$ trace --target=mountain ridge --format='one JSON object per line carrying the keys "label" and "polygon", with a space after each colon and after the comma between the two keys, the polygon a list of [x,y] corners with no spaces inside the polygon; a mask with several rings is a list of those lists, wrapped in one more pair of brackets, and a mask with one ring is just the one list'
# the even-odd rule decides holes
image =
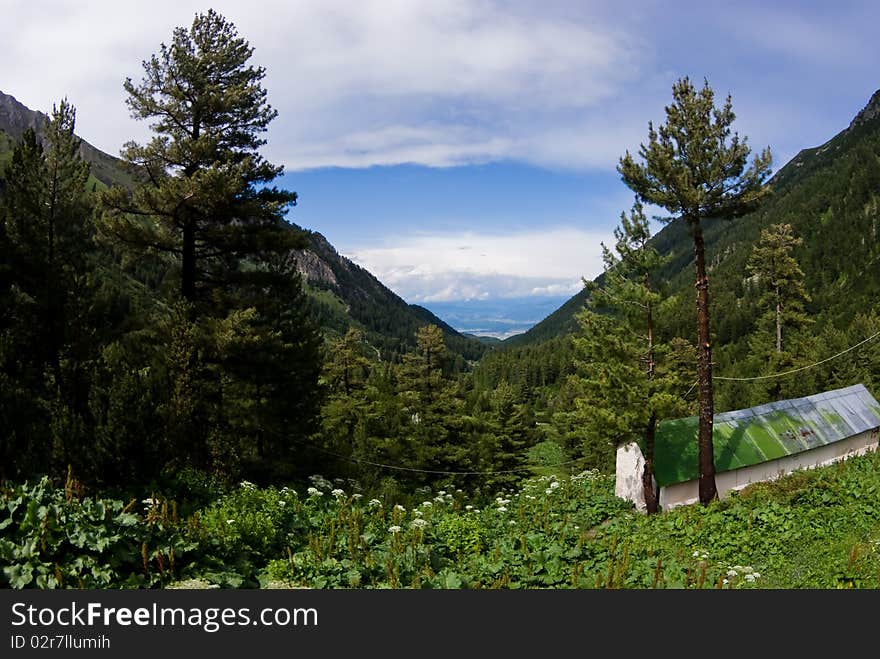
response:
{"label": "mountain ridge", "polygon": [[[42,112],[32,110],[20,102],[15,97],[0,91],[0,133],[5,134],[12,143],[18,142],[27,129],[33,129],[42,143],[44,141],[45,130],[50,117]],[[96,179],[108,187],[117,184],[129,188],[136,184],[137,176],[131,167],[121,159],[106,153],[95,147],[81,137],[80,156],[91,165],[91,172]]]}

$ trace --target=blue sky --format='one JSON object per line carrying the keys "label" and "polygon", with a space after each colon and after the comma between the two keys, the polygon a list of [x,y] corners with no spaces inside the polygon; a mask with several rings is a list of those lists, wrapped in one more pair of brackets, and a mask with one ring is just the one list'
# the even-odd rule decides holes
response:
{"label": "blue sky", "polygon": [[280,117],[272,124],[264,154],[287,167],[284,185],[299,192],[300,204],[289,214],[292,221],[325,234],[340,251],[365,266],[410,302],[422,303],[570,295],[600,270],[599,241],[608,239],[619,216],[633,201],[614,170],[619,157],[646,138],[648,120],[661,121],[673,81],[685,74],[700,82],[705,76],[720,96],[732,94],[738,129],[756,149],[770,145],[778,168],[800,149],[822,143],[844,127],[878,87],[880,2],[715,2],[707,1],[525,2],[365,0],[361,2],[232,1],[64,2],[5,0],[0,32],[5,54],[0,67],[0,88],[34,109],[47,110],[64,94],[78,107],[78,133],[100,148],[115,154],[127,139],[146,140],[149,129],[127,116],[122,85],[125,76],[140,79],[140,64],[197,12],[213,6],[233,22],[255,48],[254,63],[267,67],[266,87]]}

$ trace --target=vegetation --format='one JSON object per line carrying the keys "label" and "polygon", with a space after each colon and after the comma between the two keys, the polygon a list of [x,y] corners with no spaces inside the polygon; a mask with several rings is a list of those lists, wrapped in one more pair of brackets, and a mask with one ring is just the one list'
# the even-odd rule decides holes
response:
{"label": "vegetation", "polygon": [[160,585],[173,587],[454,588],[880,588],[880,509],[874,503],[880,479],[880,455],[875,453],[825,468],[792,474],[776,482],[754,485],[728,499],[708,505],[677,508],[662,515],[642,516],[613,494],[613,478],[590,471],[563,478],[540,476],[482,501],[472,501],[460,490],[417,490],[415,502],[404,506],[383,498],[372,499],[316,476],[306,488],[258,488],[248,481],[219,492],[199,509],[184,517],[163,493],[129,501],[85,496],[71,480],[66,488],[54,488],[45,481],[6,488],[0,499],[0,558],[4,565],[0,581],[10,587],[134,587]]}
{"label": "vegetation", "polygon": [[[698,91],[685,79],[676,83],[665,126],[651,131],[639,165],[627,154],[619,168],[639,198],[678,215],[653,237],[640,202],[622,218],[602,276],[524,339],[489,345],[461,335],[424,309],[404,303],[368,273],[341,258],[322,237],[287,222],[297,194],[270,186],[280,169],[261,158],[262,134],[275,115],[262,86],[265,71],[248,65],[252,48],[221,15],[209,10],[145,62],[142,83],[125,82],[133,115],[153,122],[154,139],[125,149],[133,175],[102,189],[76,135],[74,107],[62,100],[45,127],[0,142],[0,538],[1,584],[12,587],[162,587],[170,585],[477,588],[606,587],[878,587],[877,455],[755,487],[726,500],[644,517],[613,495],[614,447],[638,439],[649,457],[643,479],[649,504],[655,508],[650,459],[653,429],[662,418],[692,413],[697,363],[701,363],[700,412],[736,408],[861,382],[880,392],[878,214],[880,121],[855,126],[818,150],[804,152],[771,181],[775,194],[765,199],[766,152],[747,165],[749,150],[731,131],[731,101],[716,109],[709,85]],[[295,263],[307,243],[326,275],[303,282]],[[699,346],[690,345],[693,324],[691,260],[699,282]],[[766,376],[756,383],[728,378]],[[711,309],[707,275],[714,277]]]}

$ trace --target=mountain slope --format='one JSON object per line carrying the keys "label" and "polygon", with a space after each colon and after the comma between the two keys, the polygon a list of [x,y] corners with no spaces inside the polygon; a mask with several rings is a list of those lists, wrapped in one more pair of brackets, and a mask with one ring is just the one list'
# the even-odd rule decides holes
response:
{"label": "mountain slope", "polygon": [[[39,137],[43,136],[49,117],[43,113],[31,110],[11,96],[0,91],[0,172],[11,151],[10,145],[18,141],[28,128],[33,128]],[[80,147],[80,154],[84,161],[90,162],[92,175],[104,185],[109,186],[116,184],[131,188],[136,183],[136,177],[125,162],[101,151],[83,140]]]}
{"label": "mountain slope", "polygon": [[467,360],[476,360],[487,350],[486,345],[474,338],[464,336],[422,306],[408,304],[384,285],[369,272],[342,255],[318,232],[309,231],[310,247],[297,253],[297,266],[320,310],[322,326],[341,335],[352,325],[365,329],[367,339],[377,350],[381,359],[391,358],[415,346],[415,333],[418,328],[427,324],[437,324],[444,332],[447,345],[451,351]]}
{"label": "mountain slope", "polygon": [[[713,308],[723,312],[713,314],[716,343],[729,343],[749,331],[755,308],[745,303],[745,263],[762,229],[774,223],[789,222],[805,242],[795,255],[807,275],[807,287],[814,300],[809,310],[830,322],[844,323],[858,311],[873,306],[880,295],[880,244],[878,240],[880,197],[880,89],[848,126],[822,146],[802,150],[770,180],[773,196],[756,212],[734,221],[713,220],[704,224]],[[670,259],[662,273],[679,302],[675,332],[690,337],[694,312],[692,242],[687,226],[678,219],[665,226],[652,240],[655,247]],[[505,345],[528,345],[571,332],[575,326],[574,315],[588,299],[583,290],[525,334],[506,340]]]}

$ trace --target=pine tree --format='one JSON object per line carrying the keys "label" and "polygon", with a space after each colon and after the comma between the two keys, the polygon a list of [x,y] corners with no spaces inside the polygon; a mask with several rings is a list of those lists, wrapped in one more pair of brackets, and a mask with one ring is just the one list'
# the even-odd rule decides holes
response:
{"label": "pine tree", "polygon": [[805,276],[798,263],[792,255],[792,251],[803,243],[802,239],[794,235],[793,229],[790,224],[777,224],[762,230],[760,240],[754,246],[747,265],[747,271],[757,278],[757,284],[763,291],[758,304],[764,309],[763,320],[774,328],[775,350],[778,354],[784,351],[784,328],[796,329],[805,326],[809,321],[803,305],[811,300],[805,289]]}
{"label": "pine tree", "polygon": [[153,253],[171,263],[179,283],[177,296],[172,296],[172,308],[185,311],[186,318],[167,313],[155,323],[168,329],[169,413],[167,420],[173,454],[231,478],[240,468],[253,470],[256,476],[273,477],[293,465],[293,446],[313,431],[318,403],[317,380],[320,368],[320,337],[291,252],[306,245],[305,233],[283,219],[297,194],[269,185],[284,170],[261,157],[262,135],[278,113],[268,104],[262,82],[266,70],[247,64],[254,50],[232,24],[214,10],[196,15],[190,28],[176,28],[171,43],[143,63],[144,75],[140,85],[126,79],[127,103],[135,119],[150,120],[154,136],[146,145],[128,143],[122,155],[143,174],[144,182],[131,193],[118,187],[102,194],[102,230],[116,245],[134,255]]}
{"label": "pine tree", "polygon": [[[91,204],[86,188],[90,168],[79,156],[80,141],[75,135],[75,108],[65,99],[54,108],[45,128],[44,147],[32,129],[27,130],[14,150],[6,176],[6,189],[3,201],[4,233],[10,270],[0,345],[3,372],[16,384],[9,389],[28,400],[29,413],[21,414],[10,428],[19,427],[21,435],[53,436],[51,457],[61,464],[82,457],[80,440],[86,436],[84,417],[88,415],[88,388],[83,370],[90,349],[86,313],[95,280],[89,278],[91,243]],[[43,415],[44,421],[25,417]],[[26,463],[25,456],[15,462]]]}
{"label": "pine tree", "polygon": [[615,230],[616,243],[613,251],[603,244],[604,285],[590,284],[591,296],[589,306],[577,315],[580,329],[574,340],[578,356],[580,397],[575,401],[587,435],[586,453],[610,456],[615,445],[639,439],[644,446],[646,463],[643,475],[644,494],[648,512],[656,512],[658,504],[657,493],[653,483],[654,437],[658,422],[666,416],[683,411],[687,377],[680,363],[684,345],[661,342],[657,329],[657,318],[664,299],[657,286],[656,273],[663,260],[650,243],[650,228],[641,205],[637,201],[628,216],[622,213],[620,226]]}
{"label": "pine tree", "polygon": [[176,28],[170,47],[162,43],[159,54],[143,62],[144,77],[140,85],[126,79],[127,104],[136,120],[153,120],[154,138],[145,145],[129,142],[122,155],[142,172],[148,183],[137,188],[132,196],[119,187],[104,194],[105,230],[120,242],[137,250],[151,250],[168,256],[179,265],[180,295],[200,314],[216,308],[224,287],[233,287],[250,274],[249,266],[274,252],[280,253],[306,245],[304,236],[282,220],[288,206],[296,203],[296,193],[268,186],[284,169],[267,162],[257,151],[266,141],[260,137],[277,113],[267,102],[261,82],[266,70],[247,65],[254,49],[238,35],[235,27],[213,9],[196,16],[190,29]]}
{"label": "pine tree", "polygon": [[673,85],[673,104],[666,107],[666,123],[657,129],[649,122],[648,144],[641,144],[639,154],[644,162],[638,164],[628,151],[620,160],[618,168],[623,180],[643,202],[658,205],[686,222],[692,234],[696,275],[697,301],[699,427],[698,437],[699,495],[701,503],[706,504],[717,496],[712,436],[714,410],[709,302],[709,287],[702,225],[708,220],[719,218],[730,220],[754,210],[769,191],[765,183],[770,172],[771,156],[768,148],[748,163],[750,151],[746,140],[730,130],[735,117],[730,96],[721,108],[714,107],[714,92],[705,81],[702,90],[697,90],[686,76]]}

